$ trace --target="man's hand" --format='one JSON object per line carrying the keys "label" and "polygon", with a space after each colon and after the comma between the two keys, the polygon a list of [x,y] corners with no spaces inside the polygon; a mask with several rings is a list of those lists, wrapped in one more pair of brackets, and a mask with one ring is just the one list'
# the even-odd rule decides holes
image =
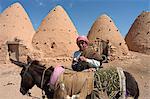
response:
{"label": "man's hand", "polygon": [[80,61],[85,61],[86,63],[87,58],[83,57],[85,56],[80,56],[79,60],[80,58]]}
{"label": "man's hand", "polygon": [[74,62],[78,62],[78,59],[76,58],[73,59]]}

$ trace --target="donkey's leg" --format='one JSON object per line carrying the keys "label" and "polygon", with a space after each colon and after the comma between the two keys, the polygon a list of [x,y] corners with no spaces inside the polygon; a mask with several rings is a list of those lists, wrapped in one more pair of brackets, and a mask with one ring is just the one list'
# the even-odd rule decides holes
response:
{"label": "donkey's leg", "polygon": [[79,95],[79,94],[75,95],[72,95],[71,99],[81,99]]}
{"label": "donkey's leg", "polygon": [[54,99],[72,99],[67,95],[67,91],[65,87],[64,83],[59,83],[57,88],[56,89],[54,93]]}

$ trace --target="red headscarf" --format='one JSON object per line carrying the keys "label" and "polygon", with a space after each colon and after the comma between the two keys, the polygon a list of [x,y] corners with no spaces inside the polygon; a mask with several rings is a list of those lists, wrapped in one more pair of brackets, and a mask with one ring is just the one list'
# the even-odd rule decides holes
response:
{"label": "red headscarf", "polygon": [[82,41],[81,40],[86,42],[88,45],[89,41],[86,36],[78,36],[76,40],[76,42]]}

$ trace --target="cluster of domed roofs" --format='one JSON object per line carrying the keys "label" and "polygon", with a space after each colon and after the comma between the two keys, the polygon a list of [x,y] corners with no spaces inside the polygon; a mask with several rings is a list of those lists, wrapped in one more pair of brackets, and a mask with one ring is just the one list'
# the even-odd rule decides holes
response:
{"label": "cluster of domed roofs", "polygon": [[[44,18],[39,27],[36,31],[34,29],[28,15],[25,11],[21,4],[17,3],[14,4],[10,6],[0,14],[0,63],[2,63],[7,62],[9,53],[11,52],[13,53],[17,52],[15,51],[17,44],[21,44],[22,45],[18,47],[19,54],[18,52],[18,55],[21,61],[26,55],[30,55],[34,58],[36,58],[40,59],[45,62],[49,62],[54,64],[60,62],[64,63],[68,61],[71,61],[71,57],[74,51],[78,50],[78,48],[76,44],[76,39],[79,34],[73,23],[66,12],[61,6],[57,6],[49,12],[47,16]],[[92,42],[96,41],[97,39],[98,38],[105,41],[109,41],[113,50],[113,53],[114,57],[118,57],[128,55],[129,51],[130,50],[139,52],[147,54],[150,54],[150,12],[142,12],[137,18],[131,27],[128,33],[125,38],[125,41],[124,39],[113,21],[109,16],[105,14],[100,16],[93,24],[87,35],[88,39]],[[19,42],[20,43],[15,43],[15,42]]]}

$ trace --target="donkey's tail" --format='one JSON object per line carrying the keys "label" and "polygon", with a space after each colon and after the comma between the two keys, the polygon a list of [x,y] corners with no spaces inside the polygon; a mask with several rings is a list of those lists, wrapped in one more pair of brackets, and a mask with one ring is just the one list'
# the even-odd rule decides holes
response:
{"label": "donkey's tail", "polygon": [[138,99],[139,95],[139,88],[137,83],[136,82],[137,86],[137,92],[134,98],[134,99]]}
{"label": "donkey's tail", "polygon": [[133,99],[138,99],[139,95],[139,89],[138,84],[134,77],[128,72],[124,71],[124,73],[126,77],[126,84],[127,94],[133,97],[135,98]]}

